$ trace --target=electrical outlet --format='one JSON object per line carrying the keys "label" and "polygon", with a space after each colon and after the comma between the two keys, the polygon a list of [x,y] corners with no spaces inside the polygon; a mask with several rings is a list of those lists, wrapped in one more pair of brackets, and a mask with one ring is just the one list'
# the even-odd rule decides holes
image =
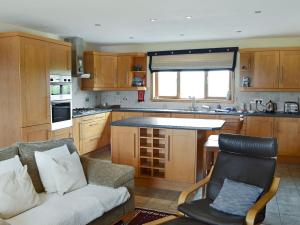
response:
{"label": "electrical outlet", "polygon": [[90,100],[89,96],[88,98],[87,96],[85,99],[85,102],[89,102]]}
{"label": "electrical outlet", "polygon": [[263,103],[263,99],[254,99],[254,102],[257,104],[262,104]]}

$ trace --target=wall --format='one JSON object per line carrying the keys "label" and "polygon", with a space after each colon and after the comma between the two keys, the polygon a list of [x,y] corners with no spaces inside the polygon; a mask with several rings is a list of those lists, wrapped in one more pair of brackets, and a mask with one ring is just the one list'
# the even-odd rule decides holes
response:
{"label": "wall", "polygon": [[[80,79],[74,78],[73,79],[73,108],[82,107],[94,107],[96,104],[97,98],[97,94],[93,92],[88,92],[80,90]],[[57,35],[43,32],[28,28],[0,22],[0,32],[25,32],[50,38],[57,39],[63,39]],[[88,97],[89,101],[86,101]]]}
{"label": "wall", "polygon": [[[198,48],[232,47],[235,46],[242,48],[285,47],[300,46],[300,37],[284,37],[280,38],[264,38],[250,39],[228,40],[202,41],[185,42],[163,43],[136,44],[122,45],[116,45],[104,46],[92,44],[88,45],[88,47],[102,51],[121,52],[141,52],[165,50],[187,49]],[[120,104],[124,107],[147,107],[177,109],[186,109],[192,104],[188,103],[152,102],[150,98],[150,89],[149,87],[145,94],[145,102],[141,103],[137,103],[137,92],[102,92],[97,94],[100,96],[98,103]],[[239,92],[239,70],[237,69],[235,73],[235,88],[234,103],[229,105],[238,107],[243,103],[249,104],[254,98],[261,98],[265,101],[271,100],[278,103],[278,109],[283,111],[283,101],[298,101],[299,93],[270,93],[266,92],[256,93],[251,93]],[[148,86],[150,83],[150,74],[148,70]],[[239,58],[237,64],[237,68],[239,68]],[[197,104],[201,106],[201,103]]]}

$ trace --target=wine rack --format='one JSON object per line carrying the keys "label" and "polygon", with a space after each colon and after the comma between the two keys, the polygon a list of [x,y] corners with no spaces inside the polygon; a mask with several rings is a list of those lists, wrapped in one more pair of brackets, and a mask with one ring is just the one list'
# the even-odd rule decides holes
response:
{"label": "wine rack", "polygon": [[167,140],[166,129],[146,128],[139,128],[139,170],[140,176],[144,177],[148,177],[165,178],[165,165],[167,152]]}

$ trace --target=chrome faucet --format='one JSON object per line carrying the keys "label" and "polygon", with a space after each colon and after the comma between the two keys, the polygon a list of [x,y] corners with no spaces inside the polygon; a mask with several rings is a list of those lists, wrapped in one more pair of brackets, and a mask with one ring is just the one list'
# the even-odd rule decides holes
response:
{"label": "chrome faucet", "polygon": [[206,110],[209,111],[210,111],[210,108],[212,108],[208,105],[202,105],[201,108]]}

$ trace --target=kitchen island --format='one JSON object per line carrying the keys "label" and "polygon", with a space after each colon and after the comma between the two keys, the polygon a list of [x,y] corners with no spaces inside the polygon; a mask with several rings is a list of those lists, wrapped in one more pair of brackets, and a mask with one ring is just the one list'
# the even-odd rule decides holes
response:
{"label": "kitchen island", "polygon": [[220,130],[225,122],[224,120],[204,119],[163,118],[153,117],[142,118],[140,117],[133,117],[128,119],[111,122],[111,137],[112,163],[124,164],[133,166],[136,170],[136,185],[142,186],[171,189],[180,191],[198,181],[201,177],[203,146],[209,132]]}

